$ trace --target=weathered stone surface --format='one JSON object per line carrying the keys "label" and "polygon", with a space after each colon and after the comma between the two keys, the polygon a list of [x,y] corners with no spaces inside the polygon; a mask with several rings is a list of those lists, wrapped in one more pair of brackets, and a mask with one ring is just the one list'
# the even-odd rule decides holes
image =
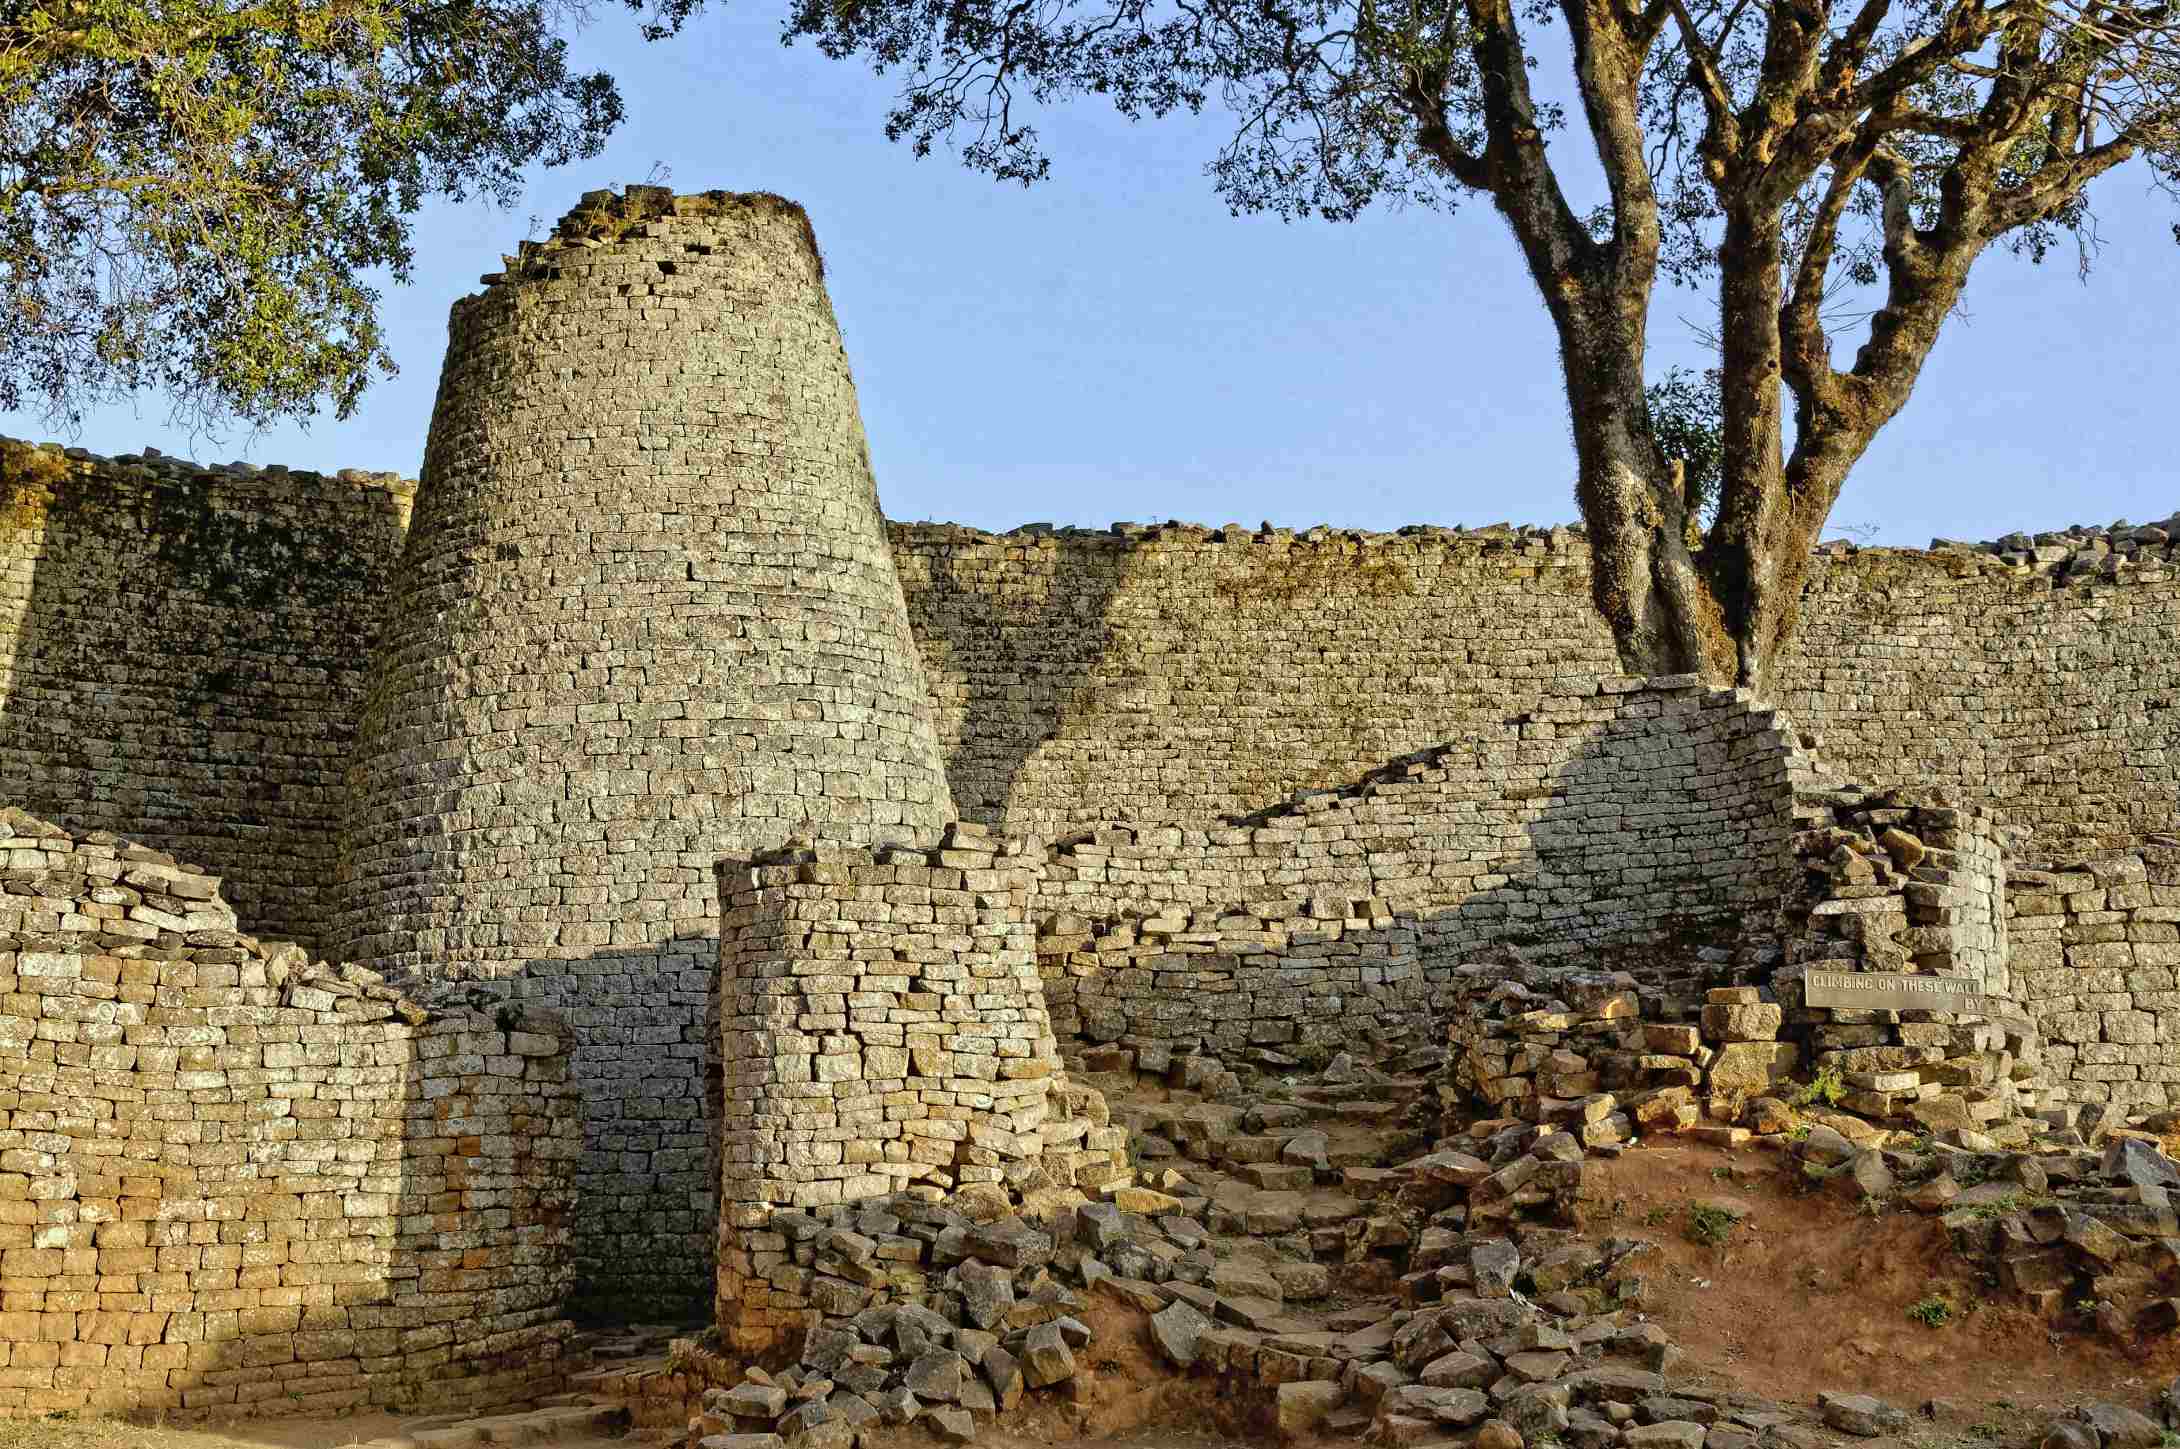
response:
{"label": "weathered stone surface", "polygon": [[1705,1449],[1706,1428],[1703,1424],[1680,1420],[1668,1420],[1649,1424],[1630,1426],[1622,1433],[1623,1442],[1631,1449]]}
{"label": "weathered stone surface", "polygon": [[1150,1327],[1152,1338],[1168,1361],[1177,1368],[1186,1370],[1196,1362],[1201,1336],[1212,1329],[1212,1321],[1188,1303],[1176,1301],[1151,1316]]}
{"label": "weathered stone surface", "polygon": [[1275,1425],[1281,1437],[1291,1440],[1307,1437],[1315,1433],[1345,1398],[1345,1391],[1337,1381],[1307,1380],[1280,1384],[1276,1390]]}
{"label": "weathered stone surface", "polygon": [[1827,1425],[1841,1432],[1863,1437],[1875,1437],[1904,1430],[1908,1421],[1905,1412],[1870,1396],[1824,1392],[1819,1395],[1818,1404],[1820,1415]]}

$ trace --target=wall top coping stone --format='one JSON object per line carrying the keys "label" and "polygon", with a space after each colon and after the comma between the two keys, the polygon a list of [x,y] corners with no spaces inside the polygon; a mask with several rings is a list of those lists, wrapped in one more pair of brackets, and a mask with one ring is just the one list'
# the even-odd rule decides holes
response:
{"label": "wall top coping stone", "polygon": [[[1440,550],[1575,556],[1587,551],[1586,531],[1582,523],[1550,526],[1495,524],[1482,527],[1409,525],[1392,532],[1315,526],[1305,529],[1275,528],[1267,521],[1252,529],[1238,523],[1215,526],[1170,520],[1163,523],[1116,522],[1105,529],[1030,523],[1001,534],[949,522],[888,520],[896,541],[912,548],[920,544],[982,544],[1056,549],[1062,541],[1119,548],[1146,542],[1294,549],[1298,548]],[[2137,525],[2122,519],[2108,525],[2075,525],[2034,534],[2014,533],[1981,544],[1935,537],[1928,549],[1862,545],[1846,539],[1826,540],[1812,549],[1812,557],[1827,561],[1935,563],[2027,577],[2053,575],[2062,580],[2097,574],[2108,579],[2162,569],[2180,538],[2180,512],[2159,522]]]}
{"label": "wall top coping stone", "polygon": [[[414,498],[417,481],[394,472],[344,468],[328,474],[276,464],[259,465],[240,460],[205,464],[164,454],[151,446],[136,454],[101,455],[84,448],[53,442],[37,442],[0,435],[0,448],[21,447],[80,466],[77,471],[89,470],[151,485],[226,486],[294,488],[334,483],[347,485],[358,492],[383,492],[399,498]],[[0,485],[13,481],[0,476]]]}

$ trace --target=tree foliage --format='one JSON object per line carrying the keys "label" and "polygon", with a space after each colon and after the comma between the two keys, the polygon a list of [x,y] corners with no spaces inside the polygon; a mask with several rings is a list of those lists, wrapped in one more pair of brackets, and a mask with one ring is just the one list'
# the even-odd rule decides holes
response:
{"label": "tree foliage", "polygon": [[[904,77],[886,129],[920,153],[952,141],[970,166],[1027,184],[1050,170],[1032,115],[1042,103],[1099,95],[1132,119],[1221,107],[1235,125],[1208,168],[1216,191],[1236,210],[1346,220],[1376,200],[1450,209],[1483,198],[1508,224],[1558,336],[1578,463],[1577,495],[1592,540],[1594,593],[1631,667],[1759,684],[1793,622],[1810,550],[1850,468],[1904,402],[1977,257],[1996,243],[2037,258],[2071,238],[2090,246],[2089,184],[2129,161],[2169,192],[2180,178],[2180,13],[2166,0],[1084,0],[792,0],[784,35]],[[1720,357],[1715,375],[1645,380],[1649,303],[1661,279],[1715,293]],[[704,0],[630,0],[662,35],[689,21]],[[1602,175],[1602,195],[1580,205],[1570,178]],[[1709,408],[1716,432],[1689,429]]]}
{"label": "tree foliage", "polygon": [[571,70],[552,0],[0,0],[0,409],[30,405],[72,422],[89,406],[149,389],[165,392],[183,419],[202,424],[308,416],[328,401],[344,417],[374,376],[392,373],[370,277],[410,278],[410,217],[428,197],[514,199],[523,166],[593,155],[621,115],[618,94],[608,77]]}

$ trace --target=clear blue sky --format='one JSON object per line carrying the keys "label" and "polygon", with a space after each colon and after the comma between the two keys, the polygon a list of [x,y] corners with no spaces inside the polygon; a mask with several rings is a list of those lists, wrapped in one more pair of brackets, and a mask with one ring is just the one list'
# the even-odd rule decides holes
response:
{"label": "clear blue sky", "polygon": [[[1201,171],[1223,134],[1215,117],[1131,124],[1087,101],[1040,116],[1057,174],[1034,189],[996,184],[938,153],[920,162],[880,133],[893,81],[778,41],[778,9],[730,2],[672,41],[647,46],[618,7],[577,38],[578,50],[620,77],[630,116],[598,161],[535,174],[527,202],[512,215],[480,206],[431,209],[418,225],[418,285],[387,294],[388,327],[402,376],[373,390],[353,420],[221,441],[174,434],[159,399],[91,417],[75,442],[105,454],[151,446],[200,459],[417,470],[443,348],[447,310],[539,216],[540,236],[583,189],[644,180],[661,165],[675,189],[773,190],[806,203],[825,252],[888,515],[1004,528],[1039,520],[1100,526],[1117,519],[1362,527],[1572,521],[1572,460],[1548,325],[1501,223],[1479,202],[1454,215],[1376,210],[1348,225],[1229,217]],[[2139,171],[2119,172],[2095,191],[2105,249],[2088,281],[2078,281],[2071,252],[2036,268],[1999,253],[1986,257],[1908,407],[1858,468],[1832,518],[1899,545],[2085,522],[2163,518],[2180,508],[2173,421],[2180,357],[2180,257],[2167,208]],[[1664,291],[1653,328],[1655,364],[1700,363],[1709,295]],[[51,431],[37,417],[0,414],[0,433],[41,439]]]}

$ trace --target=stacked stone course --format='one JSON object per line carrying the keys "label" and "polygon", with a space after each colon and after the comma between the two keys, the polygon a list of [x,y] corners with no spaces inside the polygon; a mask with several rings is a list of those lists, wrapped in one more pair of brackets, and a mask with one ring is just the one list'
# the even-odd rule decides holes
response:
{"label": "stacked stone course", "polygon": [[2180,966],[2180,839],[2154,837],[2140,849],[2095,859],[2015,870],[2008,878],[2007,906],[2013,968],[2023,1006],[2036,1020],[2045,1041],[2045,1074],[2057,1101],[2090,1105],[2115,1116],[2133,1110],[2180,1107],[2180,1069],[2172,1045],[2180,1039],[2180,992],[2174,989]]}
{"label": "stacked stone course", "polygon": [[573,1268],[568,1222],[579,1133],[566,1030],[552,1019],[419,1004],[367,971],[328,969],[294,946],[267,946],[237,931],[216,879],[161,853],[99,832],[78,837],[10,808],[0,811],[0,1415],[105,1409],[481,1404],[551,1392],[563,1381],[570,1324],[560,1316]]}
{"label": "stacked stone course", "polygon": [[1542,955],[1657,951],[1691,979],[1775,962],[1777,945],[1744,923],[1769,912],[1792,882],[1792,800],[1814,770],[1783,722],[1738,692],[1704,690],[1689,676],[1644,681],[1607,679],[1555,697],[1496,731],[1392,764],[1343,791],[1307,791],[1283,807],[1208,830],[1106,830],[1060,845],[1035,892],[1047,1000],[1062,1031],[1099,1041],[1156,1042],[1237,1055],[1251,1048],[1324,1052],[1359,1030],[1390,1041],[1415,1028],[1456,965],[1490,942],[1520,940]]}
{"label": "stacked stone course", "polygon": [[392,475],[346,470],[334,476],[238,463],[205,468],[153,453],[115,458],[0,439],[0,797],[75,829],[113,831],[206,863],[228,881],[236,908],[254,929],[321,949],[329,943],[330,899],[343,778],[363,698],[363,676],[391,566],[401,547],[414,485]]}
{"label": "stacked stone course", "polygon": [[[1352,778],[1358,767],[1475,734],[1555,693],[1562,676],[1616,673],[1613,641],[1590,604],[1587,547],[1579,529],[1404,529],[1397,533],[1117,524],[1109,530],[1025,528],[1000,536],[952,525],[894,523],[891,533],[962,812],[1018,833],[1056,835],[1117,821],[1181,827]],[[2082,529],[1925,551],[1830,544],[1820,550],[1773,694],[1790,718],[1825,737],[1829,762],[1855,778],[1945,787],[1995,805],[2050,851],[2126,846],[2180,825],[2171,764],[2180,745],[2180,569],[2172,565],[2178,519],[2152,526]]]}
{"label": "stacked stone course", "polygon": [[805,215],[777,197],[632,191],[590,194],[545,243],[526,243],[482,293],[457,302],[417,507],[363,731],[344,852],[346,952],[386,972],[503,978],[517,998],[565,1010],[578,1035],[588,1141],[579,1203],[585,1308],[669,1318],[711,1298],[717,1031],[707,1021],[719,919],[711,869],[719,857],[778,846],[797,830],[835,843],[930,838],[952,813],[925,688],[880,517],[852,383]]}

